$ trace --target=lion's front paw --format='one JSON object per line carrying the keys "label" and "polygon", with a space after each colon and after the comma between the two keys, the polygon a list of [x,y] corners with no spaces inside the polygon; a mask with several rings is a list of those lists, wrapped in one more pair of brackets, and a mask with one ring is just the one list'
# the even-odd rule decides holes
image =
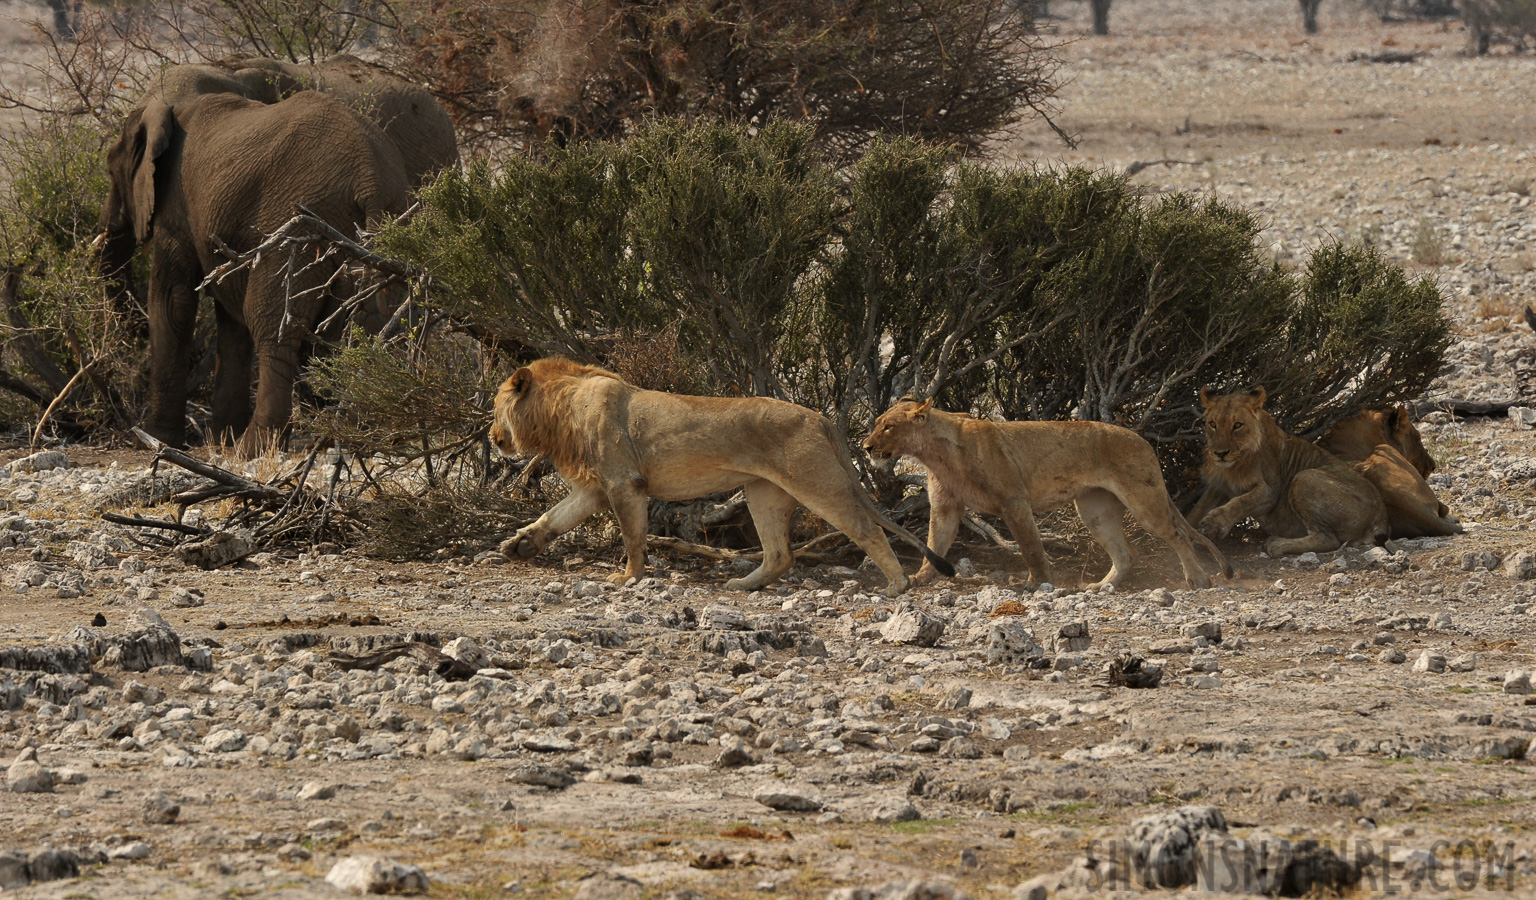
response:
{"label": "lion's front paw", "polygon": [[1202,519],[1198,527],[1201,532],[1213,540],[1221,540],[1226,538],[1236,523],[1231,515],[1223,509],[1218,509],[1210,512]]}
{"label": "lion's front paw", "polygon": [[921,568],[910,578],[910,585],[914,587],[918,587],[927,585],[935,581],[938,576],[937,570],[933,567],[925,562]]}
{"label": "lion's front paw", "polygon": [[632,582],[639,579],[635,576],[622,572],[607,576],[606,581],[618,587],[623,587]]}
{"label": "lion's front paw", "polygon": [[502,543],[498,551],[509,560],[513,558],[526,559],[534,557],[543,549],[539,542],[533,537],[520,531]]}

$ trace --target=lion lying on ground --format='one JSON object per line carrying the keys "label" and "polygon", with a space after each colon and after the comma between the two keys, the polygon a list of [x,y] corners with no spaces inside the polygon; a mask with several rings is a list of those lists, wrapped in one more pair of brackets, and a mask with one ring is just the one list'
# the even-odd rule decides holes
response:
{"label": "lion lying on ground", "polygon": [[[1174,506],[1165,489],[1159,464],[1150,444],[1130,430],[1098,422],[992,422],[934,409],[931,402],[901,401],[878,418],[863,448],[874,457],[912,456],[926,467],[931,511],[928,538],[934,552],[943,555],[954,540],[960,520],[967,508],[1003,518],[1017,541],[1033,581],[1051,581],[1050,571],[1034,516],[1074,500],[1079,515],[1111,559],[1110,571],[1097,585],[1119,585],[1128,575],[1133,561],[1122,525],[1127,508],[1144,528],[1171,546],[1178,553],[1187,584],[1197,588],[1210,587],[1210,580],[1199,563],[1191,540],[1199,541],[1211,553],[1227,577],[1233,569],[1214,544],[1194,530]],[[919,583],[932,578],[933,573],[926,562],[913,579]]]}
{"label": "lion lying on ground", "polygon": [[1207,488],[1188,519],[1217,540],[1245,518],[1255,518],[1271,537],[1265,548],[1271,556],[1331,551],[1347,543],[1384,542],[1388,535],[1386,512],[1379,491],[1354,468],[1319,447],[1282,431],[1263,407],[1267,395],[1261,386],[1247,392],[1218,396],[1202,389],[1207,444],[1202,474]]}
{"label": "lion lying on ground", "polygon": [[790,517],[801,504],[852,539],[885,574],[891,594],[904,591],[909,583],[880,528],[885,527],[922,550],[929,564],[953,576],[953,567],[929,551],[920,540],[882,515],[862,489],[831,423],[817,412],[768,398],[714,398],[676,395],[637,388],[604,369],[546,357],[516,371],[499,389],[490,438],[502,455],[539,454],[547,456],[572,489],[567,497],[502,544],[501,553],[528,559],[595,512],[612,507],[619,521],[628,561],[623,572],[608,579],[619,584],[644,574],[649,498],[682,501],[741,487],[764,550],[762,564],[747,576],[726,582],[729,590],[758,590],[784,574],[795,562],[789,546]]}
{"label": "lion lying on ground", "polygon": [[1318,445],[1351,464],[1376,486],[1386,507],[1390,532],[1393,538],[1454,535],[1464,532],[1459,522],[1437,498],[1425,480],[1434,470],[1436,463],[1424,448],[1421,436],[1412,422],[1406,409],[1394,407],[1384,410],[1368,410],[1340,423],[1316,441]]}

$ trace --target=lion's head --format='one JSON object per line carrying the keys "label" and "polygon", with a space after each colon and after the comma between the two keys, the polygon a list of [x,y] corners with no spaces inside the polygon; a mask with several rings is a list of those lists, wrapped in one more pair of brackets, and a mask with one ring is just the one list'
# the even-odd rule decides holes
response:
{"label": "lion's head", "polygon": [[1401,407],[1393,407],[1383,411],[1374,411],[1373,415],[1380,418],[1382,426],[1388,437],[1388,442],[1396,448],[1423,477],[1435,472],[1436,464],[1424,446],[1420,433],[1411,420],[1408,409]]}
{"label": "lion's head", "polygon": [[930,399],[922,402],[903,399],[876,419],[870,436],[863,443],[864,450],[873,457],[881,459],[913,454],[920,448],[926,431],[928,416],[932,403]]}
{"label": "lion's head", "polygon": [[1205,411],[1206,459],[1209,464],[1219,469],[1228,469],[1244,466],[1257,454],[1264,442],[1264,433],[1262,411],[1267,395],[1263,387],[1254,387],[1248,391],[1224,395],[1215,395],[1203,388],[1200,395]]}
{"label": "lion's head", "polygon": [[595,476],[589,471],[585,438],[578,432],[572,406],[577,388],[590,378],[608,378],[621,381],[616,375],[598,367],[579,364],[560,357],[548,357],[533,362],[515,371],[500,387],[494,405],[494,417],[488,438],[503,456],[526,455],[546,455],[565,478],[580,482]]}

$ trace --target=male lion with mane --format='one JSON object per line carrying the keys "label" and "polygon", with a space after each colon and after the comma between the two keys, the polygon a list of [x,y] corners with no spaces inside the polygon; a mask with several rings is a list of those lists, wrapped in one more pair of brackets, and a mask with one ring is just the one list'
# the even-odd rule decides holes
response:
{"label": "male lion with mane", "polygon": [[504,555],[530,558],[591,515],[611,506],[618,518],[627,556],[625,571],[608,579],[619,585],[644,574],[649,498],[680,501],[741,488],[764,550],[762,564],[747,576],[726,582],[730,590],[756,591],[783,575],[795,562],[789,545],[790,517],[801,504],[862,547],[888,580],[888,592],[900,594],[909,582],[881,529],[882,525],[922,550],[928,563],[951,576],[954,568],[930,551],[919,539],[884,516],[863,491],[831,422],[812,410],[769,398],[718,398],[679,395],[637,388],[609,371],[559,358],[544,358],[517,370],[499,387],[490,438],[502,455],[541,454],[548,457],[572,490],[566,498],[501,544]]}
{"label": "male lion with mane", "polygon": [[[1074,501],[1080,517],[1111,559],[1111,569],[1097,585],[1119,585],[1131,570],[1132,556],[1124,535],[1123,518],[1128,508],[1142,526],[1176,551],[1188,586],[1208,588],[1211,581],[1200,565],[1191,541],[1197,540],[1211,553],[1226,576],[1233,576],[1231,566],[1217,548],[1189,525],[1168,496],[1156,456],[1146,440],[1126,428],[1099,422],[993,422],[934,409],[930,401],[902,400],[878,418],[863,448],[874,457],[913,456],[927,468],[930,506],[929,541],[933,550],[942,556],[954,540],[961,517],[968,507],[1005,519],[1035,582],[1051,581],[1050,568],[1033,515]],[[926,563],[913,578],[919,583],[934,576]]]}
{"label": "male lion with mane", "polygon": [[1439,501],[1425,479],[1435,470],[1435,462],[1423,445],[1422,438],[1405,408],[1393,407],[1383,410],[1366,410],[1340,423],[1316,441],[1317,445],[1350,463],[1377,488],[1386,507],[1390,533],[1395,538],[1446,536],[1463,533],[1463,528],[1444,503]]}
{"label": "male lion with mane", "polygon": [[1207,487],[1188,519],[1207,534],[1220,540],[1245,518],[1254,518],[1271,537],[1265,547],[1270,556],[1332,551],[1346,544],[1383,543],[1388,535],[1387,515],[1377,488],[1350,465],[1317,446],[1283,431],[1263,407],[1268,395],[1261,386],[1250,391],[1218,396],[1202,388],[1207,443],[1202,475]]}

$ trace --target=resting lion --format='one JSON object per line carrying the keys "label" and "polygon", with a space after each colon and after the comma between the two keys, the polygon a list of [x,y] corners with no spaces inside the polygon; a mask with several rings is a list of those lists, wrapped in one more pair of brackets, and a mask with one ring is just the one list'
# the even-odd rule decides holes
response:
{"label": "resting lion", "polygon": [[[1208,588],[1211,581],[1200,565],[1191,541],[1196,539],[1214,556],[1225,576],[1232,577],[1232,567],[1213,544],[1190,526],[1168,497],[1155,453],[1146,441],[1128,429],[1098,422],[993,422],[934,409],[931,402],[901,401],[879,417],[863,447],[874,457],[912,456],[927,468],[930,508],[929,539],[931,548],[941,556],[954,541],[961,517],[967,508],[1002,517],[1017,541],[1033,581],[1051,581],[1050,569],[1035,522],[1035,514],[1074,501],[1080,517],[1111,558],[1111,570],[1097,585],[1119,585],[1129,574],[1133,559],[1122,528],[1127,508],[1146,530],[1170,545],[1179,556],[1186,581],[1191,587]],[[934,575],[926,562],[913,579],[920,583]]]}
{"label": "resting lion", "polygon": [[1412,422],[1406,409],[1393,407],[1385,410],[1367,410],[1340,423],[1316,441],[1318,445],[1351,464],[1376,486],[1386,506],[1390,533],[1395,538],[1454,535],[1464,532],[1460,523],[1438,499],[1424,479],[1435,470],[1435,463],[1424,447],[1421,436]]}
{"label": "resting lion", "polygon": [[1353,467],[1324,450],[1281,430],[1263,407],[1267,394],[1261,386],[1246,392],[1217,396],[1202,389],[1207,444],[1202,474],[1207,488],[1188,518],[1207,534],[1220,540],[1242,519],[1254,517],[1271,537],[1265,548],[1271,556],[1335,550],[1347,543],[1384,542],[1388,536],[1387,515],[1379,491]]}
{"label": "resting lion", "polygon": [[567,497],[501,545],[504,555],[528,558],[593,514],[611,506],[619,521],[627,557],[626,569],[608,580],[620,584],[644,574],[649,498],[680,501],[741,487],[764,549],[762,565],[748,575],[726,582],[729,590],[758,590],[783,575],[794,563],[788,540],[791,514],[801,504],[855,541],[885,574],[891,593],[903,592],[909,583],[880,528],[885,527],[922,550],[929,563],[952,576],[954,568],[932,553],[920,540],[882,515],[862,489],[831,423],[817,412],[768,398],[719,398],[684,396],[640,389],[604,369],[548,357],[521,368],[503,383],[496,398],[491,440],[502,455],[543,454],[573,488]]}

